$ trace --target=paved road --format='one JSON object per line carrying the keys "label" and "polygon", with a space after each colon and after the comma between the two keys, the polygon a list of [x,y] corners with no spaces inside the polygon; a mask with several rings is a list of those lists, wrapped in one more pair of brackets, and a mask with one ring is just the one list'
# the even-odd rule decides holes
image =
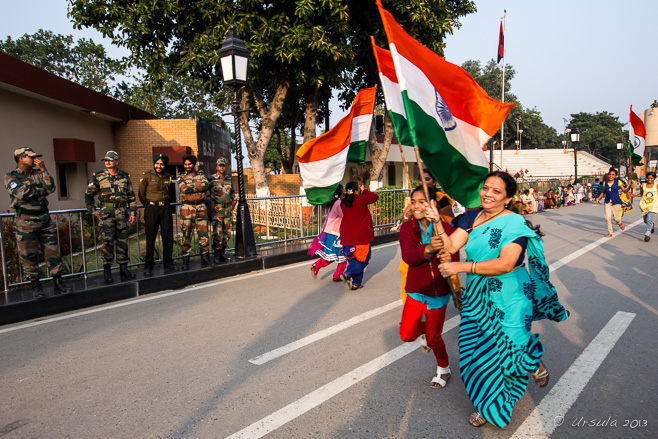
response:
{"label": "paved road", "polygon": [[545,361],[552,375],[548,388],[540,389],[532,384],[516,406],[511,424],[503,430],[488,425],[476,430],[465,421],[473,410],[458,373],[457,314],[450,305],[445,336],[454,374],[446,389],[432,390],[428,384],[435,371],[433,356],[399,340],[399,251],[395,243],[377,247],[366,275],[366,289],[348,293],[324,270],[316,281],[311,278],[308,263],[288,266],[140,298],[34,322],[0,327],[0,438],[212,438],[235,437],[304,438],[453,438],[482,437],[633,438],[658,436],[656,350],[658,234],[649,244],[642,240],[643,227],[637,208],[626,217],[627,230],[606,240],[602,206],[586,204],[530,216],[547,234],[544,240],[553,281],[572,316],[564,323],[542,322],[532,328],[540,334],[547,351]]}

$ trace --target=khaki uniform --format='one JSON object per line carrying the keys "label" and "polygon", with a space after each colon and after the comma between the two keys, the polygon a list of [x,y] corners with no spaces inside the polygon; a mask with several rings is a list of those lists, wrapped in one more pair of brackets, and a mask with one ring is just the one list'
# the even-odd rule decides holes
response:
{"label": "khaki uniform", "polygon": [[230,175],[225,177],[218,173],[209,176],[210,183],[209,198],[210,203],[211,219],[213,227],[213,250],[222,250],[226,248],[231,233],[232,225],[232,209],[235,203],[235,196]]}
{"label": "khaki uniform", "polygon": [[43,254],[43,259],[47,262],[51,276],[63,274],[62,260],[57,245],[57,226],[49,214],[47,196],[56,190],[54,179],[46,172],[33,168],[26,174],[18,167],[5,175],[4,183],[10,197],[10,206],[16,210],[16,214],[14,223],[16,232],[17,246],[20,256],[20,260],[27,278],[32,281],[40,279],[39,254]]}
{"label": "khaki uniform", "polygon": [[93,214],[95,205],[94,199],[98,194],[100,208],[101,230],[103,241],[101,252],[104,264],[112,264],[116,247],[116,259],[118,264],[126,264],[130,262],[128,245],[129,219],[131,215],[136,216],[137,212],[136,200],[129,174],[120,170],[113,177],[108,170],[104,170],[94,173],[85,193],[85,202],[89,212]]}
{"label": "khaki uniform", "polygon": [[153,169],[144,173],[140,181],[139,192],[139,200],[144,206],[144,213],[146,240],[145,269],[149,270],[153,268],[155,263],[154,257],[155,243],[159,227],[161,232],[163,251],[163,263],[165,267],[173,265],[173,222],[169,204],[175,200],[174,182],[173,176],[166,172],[159,176]]}
{"label": "khaki uniform", "polygon": [[191,241],[195,227],[198,235],[200,252],[204,254],[209,252],[208,211],[206,204],[206,195],[210,185],[203,171],[194,171],[190,173],[186,172],[181,173],[179,177],[179,183],[181,207],[180,215],[181,219],[181,230],[183,237],[183,242],[181,246],[181,252],[183,256],[190,256],[191,250]]}

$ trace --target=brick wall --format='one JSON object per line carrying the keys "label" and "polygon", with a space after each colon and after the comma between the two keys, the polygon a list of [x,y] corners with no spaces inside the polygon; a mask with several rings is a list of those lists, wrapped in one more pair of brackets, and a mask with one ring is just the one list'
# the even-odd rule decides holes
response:
{"label": "brick wall", "polygon": [[[267,175],[268,186],[272,196],[299,195],[301,184],[301,176],[298,174],[277,174],[273,175]],[[255,194],[255,185],[253,176],[250,169],[246,168],[244,173],[245,183],[245,190],[246,194]],[[237,194],[238,192],[238,187],[237,172],[234,172],[232,176],[233,183]]]}
{"label": "brick wall", "polygon": [[135,191],[137,191],[141,175],[152,168],[153,147],[184,146],[190,147],[196,155],[197,145],[196,124],[194,119],[174,119],[172,120],[132,120],[115,128],[114,139],[116,150],[120,158],[120,168],[130,173]]}

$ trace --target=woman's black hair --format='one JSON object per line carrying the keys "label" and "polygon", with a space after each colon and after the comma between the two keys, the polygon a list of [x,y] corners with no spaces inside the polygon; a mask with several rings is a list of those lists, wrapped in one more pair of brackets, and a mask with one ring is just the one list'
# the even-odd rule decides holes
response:
{"label": "woman's black hair", "polygon": [[334,193],[330,201],[325,204],[326,209],[331,209],[337,200],[341,199],[342,195],[343,196],[344,192],[343,185],[339,184]]}
{"label": "woman's black hair", "polygon": [[527,190],[523,190],[525,191],[523,192],[525,195],[529,195],[529,189],[525,189]]}
{"label": "woman's black hair", "polygon": [[[427,200],[428,204],[430,200],[436,200],[437,192],[436,188],[434,187],[428,186],[428,192],[429,200]],[[424,195],[424,189],[423,185],[418,185],[412,192],[410,196],[413,197],[413,194],[417,192],[422,192]]]}
{"label": "woman's black hair", "polygon": [[359,190],[359,186],[357,182],[349,182],[345,187],[345,195],[342,204],[350,208],[352,207],[354,200],[356,195]]}
{"label": "woman's black hair", "polygon": [[655,178],[656,178],[656,172],[652,171],[651,171],[647,173],[646,176],[647,177],[651,175],[652,176]]}
{"label": "woman's black hair", "polygon": [[619,176],[619,174],[618,170],[614,167],[610,167],[608,173],[608,174],[613,171],[614,171],[617,176]]}
{"label": "woman's black hair", "polygon": [[[486,176],[484,180],[486,182],[490,178],[496,177],[501,179],[505,185],[506,197],[509,198],[514,197],[517,192],[517,184],[514,178],[509,174],[505,172],[501,171],[493,171]],[[527,226],[537,233],[540,237],[545,235],[540,231],[540,225],[534,226],[530,221],[526,220]]]}

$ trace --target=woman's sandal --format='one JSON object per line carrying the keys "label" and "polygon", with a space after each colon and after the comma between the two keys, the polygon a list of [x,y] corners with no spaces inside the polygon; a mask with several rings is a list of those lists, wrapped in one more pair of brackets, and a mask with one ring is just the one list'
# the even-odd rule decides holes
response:
{"label": "woman's sandal", "polygon": [[479,412],[475,412],[470,415],[469,420],[469,424],[474,427],[480,427],[488,422],[487,420],[483,418]]}
{"label": "woman's sandal", "polygon": [[539,367],[534,373],[530,373],[535,382],[538,387],[546,387],[549,381],[549,375],[548,371],[542,361]]}
{"label": "woman's sandal", "polygon": [[435,377],[433,377],[430,383],[430,387],[434,389],[438,389],[443,388],[447,385],[447,381],[448,381],[451,375],[450,369],[449,367],[443,368],[437,366],[437,373]]}
{"label": "woman's sandal", "polygon": [[420,348],[423,353],[429,353],[431,350],[427,343],[426,336],[425,334],[421,334],[417,339],[420,345]]}

